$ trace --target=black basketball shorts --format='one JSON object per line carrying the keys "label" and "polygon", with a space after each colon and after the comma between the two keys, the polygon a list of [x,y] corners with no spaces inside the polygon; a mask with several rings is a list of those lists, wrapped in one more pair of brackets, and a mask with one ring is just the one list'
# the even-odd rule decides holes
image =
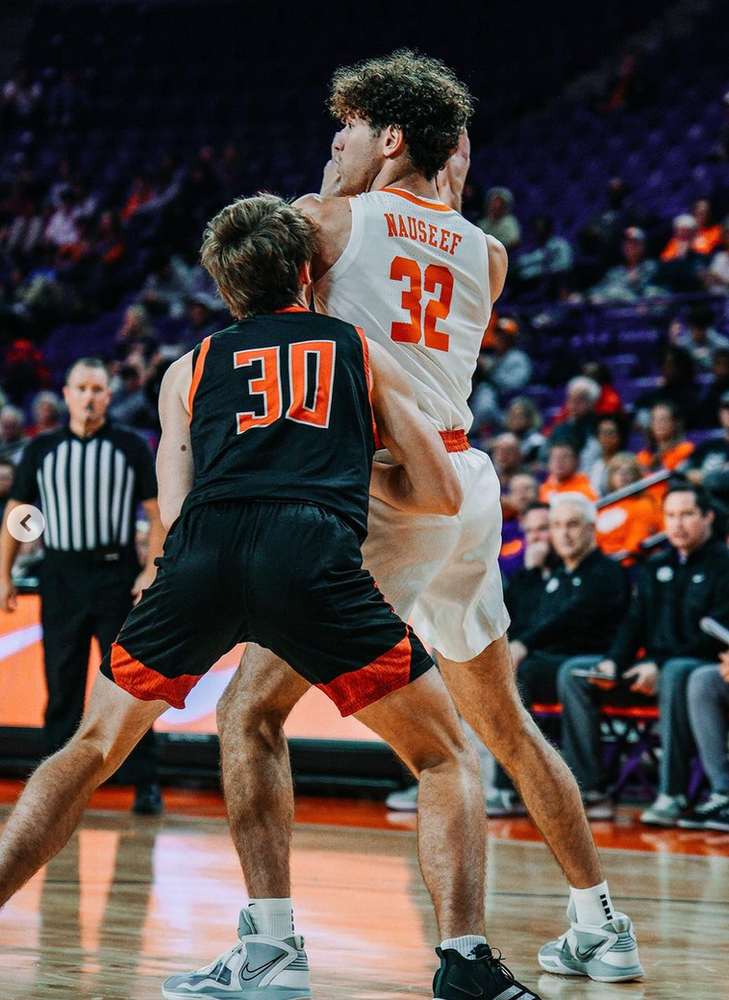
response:
{"label": "black basketball shorts", "polygon": [[395,614],[362,564],[359,542],[353,529],[329,510],[310,503],[238,501],[204,503],[185,510],[168,535],[155,580],[129,616],[101,666],[102,673],[140,700],[163,700],[181,709],[188,693],[215,662],[239,642],[251,641],[271,650],[311,683],[324,690],[345,717],[359,711],[389,693],[406,685],[433,667],[433,662],[412,629]]}

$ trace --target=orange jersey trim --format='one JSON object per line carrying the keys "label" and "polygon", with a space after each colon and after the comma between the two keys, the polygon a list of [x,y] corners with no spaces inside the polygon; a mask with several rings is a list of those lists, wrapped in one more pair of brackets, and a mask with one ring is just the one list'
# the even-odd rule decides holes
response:
{"label": "orange jersey trim", "polygon": [[383,193],[391,193],[399,196],[421,207],[441,212],[452,212],[456,210],[443,203],[434,202],[420,198],[410,192],[400,189],[387,187],[379,190]]}
{"label": "orange jersey trim", "polygon": [[115,642],[111,646],[110,666],[115,684],[140,700],[147,701],[161,700],[178,709],[184,708],[186,698],[190,691],[201,678],[197,675],[181,675],[175,678],[168,678],[141,663],[129,654],[119,643]]}
{"label": "orange jersey trim", "polygon": [[447,453],[461,452],[470,450],[470,445],[465,431],[461,430],[451,430],[449,431],[440,431],[439,433],[444,443]]}
{"label": "orange jersey trim", "polygon": [[190,420],[192,417],[194,397],[202,377],[206,357],[210,347],[211,334],[202,341],[196,362],[190,387],[188,399],[188,409]]}
{"label": "orange jersey trim", "polygon": [[369,358],[369,349],[366,336],[363,329],[359,327],[355,327],[362,343],[364,364],[367,387],[371,413],[372,425],[376,449],[381,449],[383,446],[376,423],[374,408],[372,400],[371,381],[371,372]]}
{"label": "orange jersey trim", "polygon": [[292,305],[275,311],[276,314],[286,313],[303,312],[309,312],[310,310],[302,306],[298,305]]}

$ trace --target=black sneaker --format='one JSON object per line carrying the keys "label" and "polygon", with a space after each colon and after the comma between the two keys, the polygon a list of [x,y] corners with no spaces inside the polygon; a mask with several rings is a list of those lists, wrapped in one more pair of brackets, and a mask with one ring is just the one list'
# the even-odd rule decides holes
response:
{"label": "black sneaker", "polygon": [[435,948],[442,965],[434,978],[433,988],[435,1000],[506,1000],[540,1000],[537,994],[517,982],[509,969],[502,963],[500,953],[494,954],[487,944],[478,944],[471,953],[472,957],[464,958],[457,950]]}
{"label": "black sneaker", "polygon": [[729,805],[729,796],[714,793],[706,800],[693,808],[678,821],[678,827],[685,829],[708,829],[711,821],[720,816],[722,812],[726,810]]}
{"label": "black sneaker", "polygon": [[713,814],[706,824],[706,829],[724,832],[729,832],[729,801],[722,808]]}
{"label": "black sneaker", "polygon": [[160,786],[156,781],[137,785],[135,799],[132,808],[132,813],[139,816],[157,816],[161,814],[163,810],[163,804]]}

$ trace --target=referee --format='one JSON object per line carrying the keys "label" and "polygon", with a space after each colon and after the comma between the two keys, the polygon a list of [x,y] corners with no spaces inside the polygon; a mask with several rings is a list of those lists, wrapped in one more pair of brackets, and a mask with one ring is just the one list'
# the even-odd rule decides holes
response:
{"label": "referee", "polygon": [[[26,447],[7,503],[0,545],[0,610],[14,611],[17,597],[10,573],[21,544],[7,530],[7,516],[16,505],[40,502],[46,525],[43,536],[45,555],[39,574],[45,672],[48,694],[44,726],[45,753],[52,754],[66,743],[77,728],[83,713],[91,639],[95,635],[103,657],[117,636],[131,608],[155,577],[154,559],[162,554],[165,531],[159,516],[154,460],[148,445],[138,434],[110,423],[105,417],[111,396],[107,369],[99,358],[81,358],[68,370],[64,392],[70,418],[67,427],[36,436]],[[126,780],[137,786],[133,812],[151,815],[161,812],[162,802],[157,777],[155,736],[151,729],[130,757],[125,772]],[[135,522],[138,503],[142,504],[149,522],[149,550],[146,565],[141,571],[135,548]]]}

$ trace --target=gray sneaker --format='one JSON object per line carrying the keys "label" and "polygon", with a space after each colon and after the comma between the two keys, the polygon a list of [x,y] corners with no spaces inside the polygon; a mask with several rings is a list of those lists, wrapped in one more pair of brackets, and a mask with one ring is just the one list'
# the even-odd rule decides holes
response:
{"label": "gray sneaker", "polygon": [[684,795],[672,796],[661,792],[658,797],[652,805],[640,815],[641,822],[646,825],[666,827],[675,827],[687,806],[687,799]]}
{"label": "gray sneaker", "polygon": [[485,797],[486,811],[488,816],[493,818],[527,816],[527,811],[525,805],[515,791],[492,788]]}
{"label": "gray sneaker", "polygon": [[418,784],[416,783],[406,789],[394,791],[388,795],[385,801],[386,807],[391,811],[417,812],[418,804]]}
{"label": "gray sneaker", "polygon": [[181,1000],[198,997],[216,1000],[307,1000],[311,997],[310,976],[303,938],[297,934],[282,940],[257,934],[249,910],[243,909],[240,915],[237,944],[211,963],[195,972],[168,977],[163,984],[162,993],[165,1000]]}
{"label": "gray sneaker", "polygon": [[678,821],[678,826],[683,829],[709,829],[709,824],[729,808],[729,796],[717,793],[713,793],[708,799],[695,807]]}
{"label": "gray sneaker", "polygon": [[576,922],[574,907],[571,900],[567,912],[571,924],[570,929],[558,939],[543,946],[538,955],[539,964],[546,972],[566,976],[585,976],[599,982],[612,983],[625,982],[641,978],[644,974],[639,958],[636,940],[631,921],[625,914],[617,913],[613,919],[599,926],[581,925]]}

